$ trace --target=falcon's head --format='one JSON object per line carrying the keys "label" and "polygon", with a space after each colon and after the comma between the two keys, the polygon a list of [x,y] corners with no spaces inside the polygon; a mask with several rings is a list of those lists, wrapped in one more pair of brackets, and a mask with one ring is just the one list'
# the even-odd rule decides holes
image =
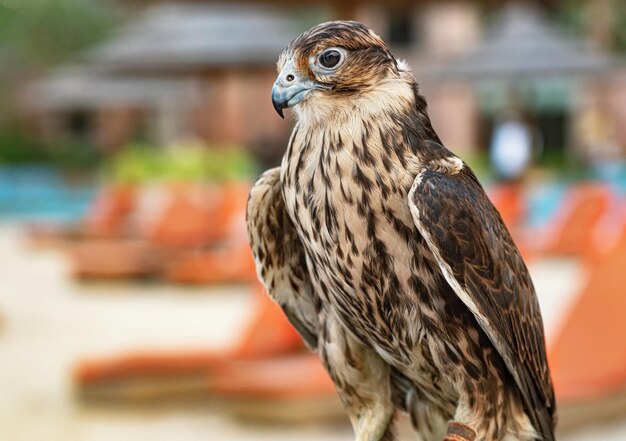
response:
{"label": "falcon's head", "polygon": [[279,73],[272,90],[272,100],[277,113],[283,118],[283,109],[303,102],[320,104],[336,98],[349,97],[363,93],[374,88],[389,77],[399,78],[398,63],[383,40],[365,25],[352,21],[333,21],[321,24],[307,31],[295,39],[281,54],[277,65]]}

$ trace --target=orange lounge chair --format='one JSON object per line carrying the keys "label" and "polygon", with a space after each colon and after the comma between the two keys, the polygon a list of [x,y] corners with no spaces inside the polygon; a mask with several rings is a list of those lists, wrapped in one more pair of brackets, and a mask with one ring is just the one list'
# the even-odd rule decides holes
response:
{"label": "orange lounge chair", "polygon": [[83,236],[92,237],[117,237],[127,235],[127,226],[128,217],[135,208],[136,196],[136,190],[135,186],[118,184],[105,186],[92,203],[82,224],[81,232]]}
{"label": "orange lounge chair", "polygon": [[304,346],[300,337],[285,317],[281,309],[263,291],[257,284],[252,298],[256,305],[256,314],[243,334],[238,345],[230,349],[214,351],[209,350],[167,353],[143,353],[126,355],[111,359],[87,360],[79,363],[73,374],[81,395],[90,398],[110,398],[131,401],[150,397],[168,395],[162,391],[177,392],[175,387],[172,391],[171,384],[179,384],[180,379],[195,379],[194,387],[196,392],[199,386],[205,394],[208,379],[217,370],[223,372],[224,366],[234,361],[255,360],[303,351]]}
{"label": "orange lounge chair", "polygon": [[570,423],[584,418],[584,409],[588,410],[599,404],[609,404],[614,397],[622,397],[622,403],[626,402],[626,308],[626,230],[618,244],[591,268],[588,281],[549,351],[549,358],[558,400],[565,418]]}
{"label": "orange lounge chair", "polygon": [[574,186],[569,190],[556,218],[550,224],[544,241],[546,245],[541,251],[549,254],[583,256],[595,249],[597,245],[593,233],[614,204],[613,194],[609,186],[597,183],[585,183]]}
{"label": "orange lounge chair", "polygon": [[[196,247],[207,243],[212,239],[222,239],[214,231],[217,227],[213,219],[220,216],[219,212],[221,208],[215,191],[209,187],[190,184],[177,184],[175,185],[161,186],[148,191],[147,202],[141,205],[136,216],[137,222],[137,235],[155,245],[166,247]],[[155,198],[154,193],[158,193]]]}
{"label": "orange lounge chair", "polygon": [[250,183],[241,183],[237,182],[212,186],[182,183],[169,185],[165,190],[166,194],[162,209],[156,212],[152,207],[148,207],[145,214],[138,213],[139,235],[152,243],[159,245],[179,247],[198,246],[215,243],[227,239],[232,229],[232,223],[240,213],[244,213],[250,187]]}
{"label": "orange lounge chair", "polygon": [[94,239],[82,241],[69,246],[69,255],[72,266],[72,275],[79,279],[123,279],[145,277],[154,274],[155,269],[158,265],[154,247],[145,242],[132,239]]}
{"label": "orange lounge chair", "polygon": [[489,197],[491,201],[497,209],[526,262],[528,262],[533,256],[527,244],[522,230],[525,219],[527,215],[527,203],[522,185],[517,183],[506,183],[491,187],[487,191]]}
{"label": "orange lounge chair", "polygon": [[[249,188],[249,184],[229,184],[223,188],[221,193],[220,210],[216,211],[211,222],[213,234],[219,235],[221,239],[221,245],[217,247],[194,247],[187,249],[180,249],[177,256],[166,261],[161,275],[167,280],[178,283],[199,284],[232,283],[252,282],[256,280],[256,271],[248,243],[245,220],[245,210]],[[215,235],[212,240],[216,239]]]}
{"label": "orange lounge chair", "polygon": [[[117,278],[164,274],[172,280],[187,283],[246,281],[252,280],[253,270],[247,252],[238,244],[241,235],[245,237],[245,224],[241,226],[242,232],[233,227],[238,224],[238,216],[244,211],[249,184],[237,183],[218,187],[199,184],[179,184],[146,188],[138,198],[134,211],[130,217],[128,231],[133,233],[133,239],[123,238],[97,238],[81,241],[70,246],[70,254],[77,278]],[[224,249],[216,255],[212,252],[206,251],[206,247],[223,241]],[[231,259],[229,265],[225,258]],[[235,237],[238,241],[232,242]]]}
{"label": "orange lounge chair", "polygon": [[29,226],[27,232],[29,243],[37,247],[46,246],[64,246],[67,242],[89,238],[104,238],[109,239],[129,236],[129,217],[135,208],[137,191],[135,187],[130,185],[113,185],[104,186],[91,203],[84,218],[78,222],[73,224],[37,223]]}
{"label": "orange lounge chair", "polygon": [[250,249],[247,243],[221,249],[211,250],[197,250],[191,251],[166,265],[163,274],[166,280],[177,283],[192,284],[248,283],[256,280],[256,271]]}
{"label": "orange lounge chair", "polygon": [[316,354],[297,354],[268,359],[233,362],[223,366],[214,373],[208,383],[211,394],[221,408],[241,418],[285,422],[308,422],[341,418],[345,419],[345,415],[333,383]]}
{"label": "orange lounge chair", "polygon": [[507,184],[499,184],[488,189],[487,193],[491,201],[498,210],[504,222],[510,230],[514,230],[520,227],[526,216],[527,209],[523,187],[519,184],[515,183],[509,183]]}

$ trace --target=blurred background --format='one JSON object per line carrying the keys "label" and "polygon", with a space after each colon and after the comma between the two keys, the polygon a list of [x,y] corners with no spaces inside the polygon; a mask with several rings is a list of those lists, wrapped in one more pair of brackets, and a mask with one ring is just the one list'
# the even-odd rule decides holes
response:
{"label": "blurred background", "polygon": [[[445,145],[474,167],[525,256],[536,286],[545,322],[550,360],[558,399],[560,440],[624,440],[626,431],[626,2],[620,0],[454,1],[321,1],[251,0],[247,2],[130,0],[1,0],[0,5],[0,391],[0,440],[352,440],[352,435],[330,382],[316,357],[307,352],[295,332],[257,284],[245,234],[244,207],[250,185],[262,170],[280,162],[293,121],[278,118],[269,102],[278,54],[292,39],[311,26],[328,19],[356,19],[373,27],[392,47],[397,57],[407,59],[427,98],[433,123]],[[404,420],[400,421],[401,439],[413,439]]]}

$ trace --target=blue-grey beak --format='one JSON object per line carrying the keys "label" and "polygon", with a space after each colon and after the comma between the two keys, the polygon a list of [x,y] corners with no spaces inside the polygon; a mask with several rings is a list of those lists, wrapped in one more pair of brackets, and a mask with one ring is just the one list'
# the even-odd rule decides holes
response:
{"label": "blue-grey beak", "polygon": [[289,60],[284,66],[277,78],[272,89],[272,100],[274,108],[281,118],[284,118],[283,109],[294,106],[302,101],[308,96],[311,91],[318,89],[329,89],[332,87],[314,81],[307,78],[303,78],[298,73],[295,68],[293,61]]}

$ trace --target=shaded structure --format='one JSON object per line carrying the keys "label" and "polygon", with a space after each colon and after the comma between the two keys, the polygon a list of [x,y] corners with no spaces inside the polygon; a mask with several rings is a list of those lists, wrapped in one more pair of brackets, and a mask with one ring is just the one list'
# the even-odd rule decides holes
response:
{"label": "shaded structure", "polygon": [[503,112],[513,109],[522,110],[537,128],[545,151],[560,151],[575,144],[571,137],[585,98],[584,94],[597,82],[605,81],[618,67],[618,63],[606,53],[592,49],[582,40],[563,33],[543,15],[542,11],[528,3],[513,2],[505,5],[496,16],[495,23],[480,43],[464,52],[448,58],[431,60],[422,71],[422,78],[433,89],[459,88],[472,93],[475,101],[475,117],[483,132],[468,144],[472,147],[488,145],[488,137],[495,119]]}
{"label": "shaded structure", "polygon": [[194,136],[213,143],[247,145],[258,143],[281,145],[285,142],[287,127],[276,119],[267,94],[274,80],[276,56],[303,27],[289,15],[258,6],[182,3],[178,4],[158,4],[145,9],[113,38],[85,53],[80,64],[57,69],[30,89],[30,99],[37,102],[44,130],[48,135],[69,130],[95,141],[105,149],[115,149],[135,139],[141,139],[158,144],[165,144],[181,137]]}
{"label": "shaded structure", "polygon": [[584,42],[560,32],[535,8],[527,4],[513,3],[506,6],[500,13],[495,25],[480,44],[472,49],[453,58],[442,62],[435,62],[423,72],[430,81],[468,80],[475,81],[521,81],[543,79],[552,76],[563,78],[597,74],[606,72],[614,62],[606,54],[590,50]]}
{"label": "shaded structure", "polygon": [[242,5],[181,3],[157,5],[144,11],[138,19],[131,23],[114,38],[103,45],[95,48],[88,55],[86,59],[100,66],[119,72],[175,72],[237,68],[263,68],[275,63],[276,55],[292,40],[294,32],[302,31],[294,19],[288,15],[267,7]]}

